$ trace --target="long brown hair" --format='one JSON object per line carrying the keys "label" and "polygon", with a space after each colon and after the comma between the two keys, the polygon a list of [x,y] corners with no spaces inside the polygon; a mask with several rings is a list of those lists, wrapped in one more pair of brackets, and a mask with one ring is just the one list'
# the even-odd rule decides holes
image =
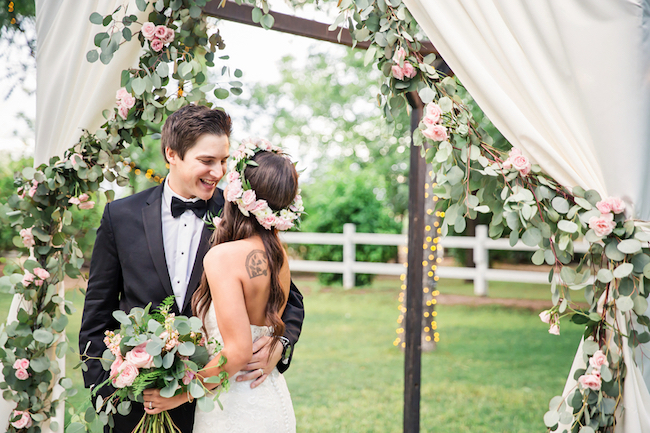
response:
{"label": "long brown hair", "polygon": [[[255,235],[260,236],[264,246],[270,272],[271,288],[265,311],[266,320],[273,328],[273,341],[271,345],[271,352],[277,343],[279,337],[283,335],[285,327],[279,312],[285,302],[285,296],[280,284],[279,276],[280,270],[284,262],[284,252],[275,227],[270,230],[265,229],[252,214],[248,217],[244,216],[234,203],[226,201],[223,209],[222,220],[216,228],[212,236],[212,246],[227,242],[245,239]],[[287,158],[271,152],[261,151],[252,158],[259,166],[247,166],[244,172],[244,177],[255,191],[257,199],[263,199],[267,201],[269,206],[275,211],[288,207],[294,199],[298,191],[298,175],[293,165]],[[192,307],[193,313],[204,321],[212,301],[210,289],[204,272],[201,282],[192,298]]]}

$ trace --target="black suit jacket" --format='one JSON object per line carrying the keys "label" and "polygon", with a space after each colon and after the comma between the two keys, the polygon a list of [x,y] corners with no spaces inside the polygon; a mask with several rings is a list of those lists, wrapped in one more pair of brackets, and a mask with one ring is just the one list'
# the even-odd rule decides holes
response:
{"label": "black suit jacket", "polygon": [[[119,329],[119,324],[112,316],[113,311],[120,309],[128,313],[134,307],[144,307],[151,302],[155,308],[165,298],[173,293],[165,258],[162,229],[161,208],[163,184],[106,205],[93,250],[88,284],[78,345],[82,354],[89,341],[88,356],[100,358],[106,348],[103,341],[105,331]],[[211,231],[205,226],[203,232],[181,312],[175,302],[171,311],[191,317],[191,299],[200,282],[203,271],[203,258],[209,249]],[[287,306],[282,318],[286,326],[285,335],[293,346],[298,341],[304,316],[302,295],[292,283]],[[182,433],[191,433],[194,416],[194,405],[185,404],[169,412]],[[130,433],[144,413],[142,405],[134,404],[128,417],[115,416],[115,432]],[[83,373],[86,388],[101,383],[110,375],[97,360],[88,360],[88,370]],[[224,205],[223,191],[218,188],[209,203],[211,213],[216,214]],[[109,386],[99,393],[105,396],[113,392]],[[278,368],[282,372],[288,368],[288,364],[279,363]]]}

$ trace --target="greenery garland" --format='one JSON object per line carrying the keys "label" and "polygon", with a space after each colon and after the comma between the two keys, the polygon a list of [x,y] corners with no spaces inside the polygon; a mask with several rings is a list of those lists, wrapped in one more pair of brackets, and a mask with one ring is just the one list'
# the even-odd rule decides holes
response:
{"label": "greenery garland", "polygon": [[[526,245],[538,247],[532,262],[554,266],[549,276],[554,307],[540,316],[558,334],[561,316],[585,326],[584,360],[587,368],[575,372],[580,384],[566,398],[554,397],[543,419],[551,431],[561,423],[570,425],[569,431],[586,433],[614,431],[616,411],[622,409],[621,398],[626,368],[621,355],[626,344],[632,348],[650,340],[646,283],[650,276],[650,254],[644,244],[650,237],[626,219],[620,201],[578,187],[568,192],[516,149],[496,149],[458,95],[460,83],[434,69],[435,55],[420,56],[419,27],[401,0],[340,0],[336,25],[346,23],[355,42],[370,41],[364,63],[377,65],[385,77],[377,100],[389,121],[407,106],[406,93],[416,91],[428,108],[414,139],[435,171],[443,235],[452,227],[457,232],[464,231],[466,217],[475,218],[478,213],[492,214],[489,232],[493,239],[507,234],[514,245],[520,238]],[[141,145],[149,122],[158,123],[168,114],[189,103],[210,105],[205,96],[215,88],[207,82],[207,68],[214,66],[214,52],[224,45],[218,33],[209,36],[201,10],[207,0],[136,0],[140,11],[154,5],[147,22],[172,30],[158,35],[130,30],[137,18],[118,9],[105,17],[92,13],[90,20],[109,29],[95,36],[96,49],[88,53],[88,60],[108,63],[121,44],[136,38],[145,49],[137,68],[123,71],[117,109],[104,111],[106,122],[96,133],[86,132],[62,160],[56,157],[36,169],[27,167],[15,180],[19,193],[9,198],[11,224],[22,232],[14,241],[17,246],[33,246],[34,258],[26,261],[22,269],[8,267],[0,281],[2,291],[22,294],[32,307],[18,311],[18,319],[1,331],[4,399],[16,401],[17,407],[9,431],[40,431],[43,422],[54,415],[57,404],[75,391],[69,378],[57,381],[66,391],[53,400],[51,380],[58,367],[47,354],[54,349],[60,359],[69,345],[61,338],[73,306],[57,294],[57,285],[65,275],[77,278],[83,259],[74,237],[66,235],[64,229],[73,223],[69,206],[92,207],[89,197],[104,179],[124,185],[128,182],[127,158],[130,146]],[[267,29],[274,25],[266,1],[245,0],[254,6],[253,19]],[[574,257],[573,243],[583,235],[591,246],[575,270],[568,266]],[[229,88],[219,87],[213,93],[220,100],[241,93],[241,82],[229,81]],[[581,310],[571,300],[571,290],[584,289],[590,309]],[[178,80],[178,91],[168,94],[170,78]],[[113,191],[105,191],[108,201],[113,199]],[[220,75],[231,76],[226,66]]]}
{"label": "greenery garland", "polygon": [[[551,400],[544,421],[549,430],[556,431],[560,423],[569,426],[568,431],[585,433],[613,431],[616,421],[614,414],[624,410],[621,399],[626,369],[622,356],[626,345],[632,349],[650,341],[650,320],[647,316],[650,270],[650,253],[647,247],[650,236],[625,217],[625,204],[618,198],[603,198],[594,190],[586,191],[579,187],[569,191],[544,173],[517,149],[497,149],[475,121],[457,93],[460,83],[434,70],[431,65],[435,56],[420,56],[419,27],[401,0],[342,0],[338,22],[348,22],[354,41],[370,41],[365,63],[376,63],[383,72],[385,79],[378,99],[389,121],[406,103],[405,94],[415,90],[426,105],[426,113],[413,137],[436,174],[437,207],[444,219],[441,228],[444,236],[452,226],[457,233],[465,230],[465,218],[474,218],[480,213],[492,215],[488,233],[495,239],[508,234],[512,246],[520,239],[525,245],[538,248],[531,260],[538,265],[545,263],[553,267],[549,275],[554,307],[540,314],[540,319],[550,324],[549,333],[558,334],[561,316],[585,326],[583,350],[585,367],[574,372],[578,385],[565,398],[558,396]],[[580,260],[576,270],[569,266],[575,257],[573,245],[581,236],[589,242],[589,251]],[[583,289],[590,308],[581,310],[571,299],[571,291]]]}

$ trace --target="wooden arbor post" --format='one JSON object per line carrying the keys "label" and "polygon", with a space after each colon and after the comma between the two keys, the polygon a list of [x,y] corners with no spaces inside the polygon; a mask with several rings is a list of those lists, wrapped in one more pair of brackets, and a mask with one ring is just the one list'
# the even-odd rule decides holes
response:
{"label": "wooden arbor post", "polygon": [[[410,151],[409,195],[409,229],[406,315],[405,320],[405,375],[404,398],[404,433],[419,433],[421,361],[421,327],[423,310],[422,301],[423,277],[423,246],[425,221],[424,190],[426,165],[419,148],[411,146]],[[273,30],[342,45],[352,46],[352,41],[348,32],[343,32],[338,40],[338,30],[332,31],[328,29],[329,25],[281,13],[271,12],[275,21]],[[223,0],[210,0],[202,10],[205,14],[219,18],[244,24],[261,27],[261,25],[252,21],[252,5],[238,5],[231,1],[226,1],[224,7],[219,7]],[[411,139],[413,145],[413,131],[417,128],[422,117],[423,104],[416,92],[411,92],[406,96],[412,108],[411,121]],[[420,53],[424,55],[437,52],[430,42],[424,42]],[[370,46],[368,42],[357,43],[356,48],[366,49]]]}

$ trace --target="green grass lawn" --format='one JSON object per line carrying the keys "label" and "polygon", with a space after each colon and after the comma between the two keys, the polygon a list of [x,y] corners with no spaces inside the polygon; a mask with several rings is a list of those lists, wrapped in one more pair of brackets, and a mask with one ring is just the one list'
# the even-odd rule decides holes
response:
{"label": "green grass lawn", "polygon": [[[440,341],[435,352],[423,354],[421,397],[421,432],[514,432],[545,431],[542,416],[547,411],[550,398],[561,392],[581,334],[579,327],[564,322],[561,337],[551,336],[535,312],[494,306],[471,307],[439,305],[437,318]],[[404,354],[392,344],[395,338],[399,287],[398,279],[379,279],[372,287],[345,291],[339,287],[323,287],[314,280],[296,278],[296,283],[305,293],[306,321],[292,364],[286,375],[294,402],[299,432],[399,432],[402,428]],[[490,296],[548,299],[550,293],[546,285],[516,285],[504,283],[490,283]],[[68,372],[82,392],[69,400],[69,407],[78,410],[83,409],[88,393],[83,389],[79,370],[71,370],[77,361],[74,356],[67,356]],[[72,347],[76,347],[83,299],[79,291],[70,291],[67,296],[79,308],[67,328]],[[444,293],[471,294],[471,285],[448,280],[440,282],[438,289]],[[0,299],[0,320],[4,320],[10,301],[10,296],[2,295]]]}

